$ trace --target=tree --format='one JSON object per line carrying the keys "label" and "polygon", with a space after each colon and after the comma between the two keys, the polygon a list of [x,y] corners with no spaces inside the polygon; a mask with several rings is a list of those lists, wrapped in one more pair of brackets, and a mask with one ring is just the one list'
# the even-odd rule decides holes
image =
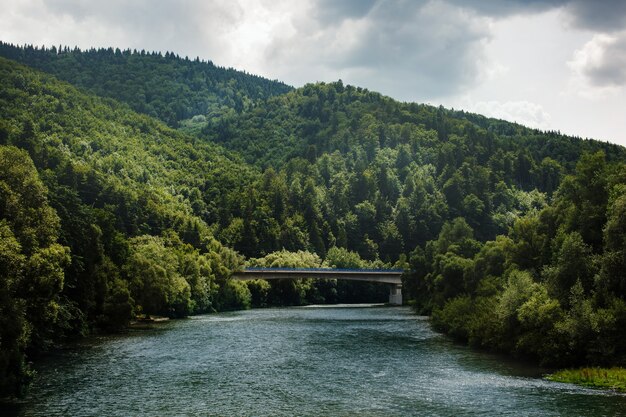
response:
{"label": "tree", "polygon": [[176,317],[188,315],[191,308],[191,289],[186,280],[180,275],[178,260],[171,248],[166,247],[163,239],[152,236],[140,236],[131,240],[131,253],[127,263],[124,268],[125,275],[131,284],[131,294],[141,312],[148,314],[158,314]]}
{"label": "tree", "polygon": [[26,152],[10,146],[0,146],[0,316],[3,322],[0,330],[2,349],[0,357],[0,373],[3,377],[0,386],[0,394],[19,394],[30,374],[25,355],[27,348],[36,351],[46,348],[54,337],[58,337],[67,325],[61,311],[66,307],[60,297],[64,284],[64,268],[69,264],[69,249],[56,243],[59,229],[59,220],[54,210],[48,205],[46,188],[41,181],[32,161]]}
{"label": "tree", "polygon": [[[307,279],[299,280],[284,279],[286,280],[270,280],[271,289],[267,297],[267,303],[273,305],[302,305],[307,303],[307,292],[310,292],[312,288],[312,281]],[[316,254],[311,252],[305,251],[290,252],[285,250],[281,250],[269,254],[262,258],[250,259],[251,266],[274,268],[278,267],[297,268],[313,268],[320,267],[322,263],[321,258]]]}
{"label": "tree", "polygon": [[31,376],[31,371],[26,362],[25,351],[28,346],[29,336],[25,304],[25,300],[19,298],[17,292],[23,278],[21,273],[24,269],[25,257],[21,252],[21,247],[4,218],[0,223],[0,338],[1,342],[0,359],[0,392],[4,395],[19,395]]}
{"label": "tree", "polygon": [[512,248],[512,261],[523,269],[531,269],[537,271],[545,264],[550,241],[549,238],[542,229],[543,226],[537,213],[532,213],[516,220],[511,231],[511,236],[516,243]]}
{"label": "tree", "polygon": [[568,233],[560,232],[555,238],[553,242],[554,262],[543,270],[542,275],[548,286],[551,295],[561,301],[564,306],[568,306],[570,293],[573,286],[578,283],[586,294],[591,292],[593,284],[593,278],[596,272],[593,264],[591,248],[583,242],[581,235],[577,232]]}
{"label": "tree", "polygon": [[541,162],[538,168],[538,178],[540,185],[540,189],[550,195],[557,189],[563,175],[563,167],[555,160],[549,157],[545,157]]}

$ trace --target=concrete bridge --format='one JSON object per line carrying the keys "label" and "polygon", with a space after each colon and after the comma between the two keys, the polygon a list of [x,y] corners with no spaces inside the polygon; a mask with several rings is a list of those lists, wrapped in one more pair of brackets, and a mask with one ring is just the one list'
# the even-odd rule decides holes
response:
{"label": "concrete bridge", "polygon": [[247,268],[233,274],[232,278],[238,280],[269,279],[301,279],[305,278],[324,279],[340,279],[358,281],[375,282],[389,284],[390,286],[389,304],[396,305],[402,305],[402,285],[401,276],[404,270],[385,270],[363,269],[341,269],[319,268]]}

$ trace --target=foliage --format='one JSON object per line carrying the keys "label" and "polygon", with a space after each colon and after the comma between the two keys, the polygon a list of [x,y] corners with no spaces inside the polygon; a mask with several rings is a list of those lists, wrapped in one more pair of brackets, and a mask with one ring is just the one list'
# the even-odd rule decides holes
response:
{"label": "foliage", "polygon": [[0,393],[19,394],[31,373],[25,357],[27,349],[45,348],[53,335],[61,336],[69,325],[63,311],[64,268],[69,262],[69,249],[56,243],[59,231],[59,219],[47,201],[47,191],[27,153],[14,147],[2,146],[0,150],[0,345]]}
{"label": "foliage", "polygon": [[547,379],[558,382],[571,383],[596,388],[610,389],[622,392],[626,392],[626,370],[622,368],[613,367],[615,368],[590,368],[570,369],[562,370],[546,376]]}
{"label": "foliage", "polygon": [[0,230],[2,234],[0,308],[3,312],[1,373],[6,384],[0,387],[2,393],[18,392],[29,375],[25,354],[35,355],[63,337],[88,333],[94,326],[115,330],[124,328],[137,312],[175,316],[214,310],[221,305],[219,289],[227,285],[229,273],[242,262],[239,256],[214,240],[207,222],[219,217],[220,207],[211,201],[216,195],[226,200],[255,173],[239,163],[238,159],[213,146],[200,144],[144,116],[140,116],[117,104],[81,94],[69,86],[0,58]]}
{"label": "foliage", "polygon": [[[311,302],[306,295],[311,295],[314,290],[312,279],[295,280],[285,279],[287,280],[269,280],[269,288],[265,291],[255,291],[255,298],[256,306],[271,305],[303,305]],[[283,250],[271,253],[262,258],[254,258],[249,260],[250,266],[257,267],[274,268],[278,267],[291,268],[313,268],[320,267],[322,262],[318,255],[307,251],[290,252],[283,249]],[[251,285],[254,287],[260,287],[254,281]]]}
{"label": "foliage", "polygon": [[[626,346],[623,335],[626,312],[626,294],[623,277],[625,245],[622,206],[626,180],[624,163],[607,164],[602,153],[583,156],[577,164],[575,173],[567,176],[555,192],[553,201],[541,209],[532,210],[514,222],[508,237],[500,236],[494,241],[486,242],[478,252],[459,255],[458,242],[471,236],[462,223],[445,225],[437,241],[428,242],[426,254],[419,258],[424,277],[420,290],[429,292],[429,297],[421,303],[421,308],[431,308],[434,326],[457,338],[480,346],[534,358],[543,364],[553,366],[625,364]],[[497,320],[490,319],[488,311],[481,308],[486,299]],[[450,253],[452,247],[457,253]]]}
{"label": "foliage", "polygon": [[69,82],[90,93],[128,103],[133,110],[158,118],[173,127],[183,126],[186,130],[193,131],[206,125],[206,119],[223,113],[240,112],[273,95],[284,93],[292,89],[283,83],[266,79],[230,68],[226,69],[198,59],[182,58],[170,52],[165,53],[103,48],[82,51],[78,48],[54,47],[49,49],[30,46],[21,47],[6,43],[0,42],[0,56],[17,61],[52,74],[58,78]]}
{"label": "foliage", "polygon": [[[355,282],[333,279],[308,279],[296,280],[286,279],[278,280],[260,281],[256,280],[247,282],[248,286],[252,295],[253,306],[260,307],[275,305],[300,305],[309,304],[332,303],[387,302],[389,289],[384,285],[362,282]],[[383,266],[379,263],[365,261],[356,253],[343,248],[334,247],[328,250],[326,261],[322,261],[317,254],[306,251],[291,252],[283,249],[269,254],[262,258],[253,258],[249,260],[249,265],[255,267],[315,268],[324,267],[353,269],[366,268],[379,268]]]}
{"label": "foliage", "polygon": [[[400,255],[437,238],[443,224],[461,216],[473,230],[477,240],[486,241],[506,232],[524,214],[543,209],[565,175],[573,169],[577,158],[587,151],[605,149],[610,160],[624,158],[624,149],[613,145],[521,129],[512,136],[499,135],[474,125],[465,118],[454,118],[455,112],[424,105],[399,103],[381,95],[340,82],[311,84],[283,95],[268,98],[263,105],[236,115],[224,115],[210,120],[200,135],[242,155],[248,163],[264,170],[262,177],[240,200],[230,219],[222,224],[219,238],[247,256],[259,257],[280,249],[313,251],[324,257],[327,250],[335,245],[358,253],[362,258],[394,263]],[[520,234],[527,226],[519,224]]]}
{"label": "foliage", "polygon": [[228,310],[238,310],[247,309],[252,306],[252,295],[250,290],[246,284],[239,281],[227,280],[220,289],[219,295],[220,302],[219,309],[224,311]]}

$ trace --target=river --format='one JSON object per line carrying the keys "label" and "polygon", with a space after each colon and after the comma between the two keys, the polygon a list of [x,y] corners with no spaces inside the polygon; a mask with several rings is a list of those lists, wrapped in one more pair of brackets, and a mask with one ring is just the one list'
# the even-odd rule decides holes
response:
{"label": "river", "polygon": [[539,369],[453,344],[447,338],[432,331],[426,318],[416,316],[407,308],[306,307],[302,308],[264,309],[200,316],[159,324],[148,330],[134,330],[125,335],[94,337],[56,352],[40,362],[34,384],[23,404],[10,413],[21,416],[311,416],[607,416],[626,415],[626,396],[542,380]]}

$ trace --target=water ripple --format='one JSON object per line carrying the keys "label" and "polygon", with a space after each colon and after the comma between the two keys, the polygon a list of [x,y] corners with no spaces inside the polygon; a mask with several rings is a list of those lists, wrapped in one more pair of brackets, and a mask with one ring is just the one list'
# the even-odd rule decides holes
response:
{"label": "water ripple", "polygon": [[137,331],[125,336],[98,337],[56,353],[41,363],[34,386],[25,404],[9,411],[9,415],[32,416],[312,416],[321,415],[346,416],[508,416],[617,416],[626,414],[626,396],[545,381],[540,378],[541,370],[455,345],[431,330],[425,318],[415,316],[406,308],[308,308],[257,310],[195,317],[188,320],[172,321],[152,330]]}

